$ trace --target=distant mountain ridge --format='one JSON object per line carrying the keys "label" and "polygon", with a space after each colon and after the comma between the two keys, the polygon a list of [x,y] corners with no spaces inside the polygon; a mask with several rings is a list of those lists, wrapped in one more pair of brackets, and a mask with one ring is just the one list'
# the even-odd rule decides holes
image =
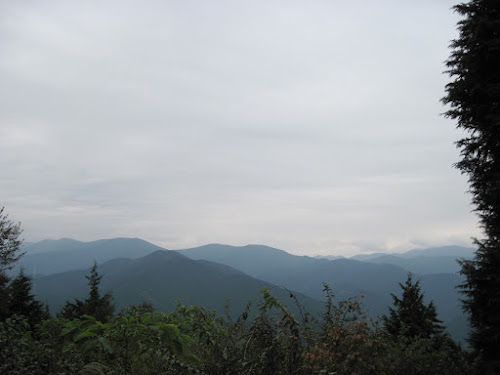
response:
{"label": "distant mountain ridge", "polygon": [[467,247],[452,245],[450,246],[444,246],[421,249],[413,249],[406,252],[398,253],[374,253],[360,254],[350,257],[350,259],[363,260],[363,261],[389,255],[404,258],[410,258],[426,256],[427,257],[446,257],[448,256],[458,258],[468,258],[472,257],[476,249]]}
{"label": "distant mountain ridge", "polygon": [[314,258],[333,260],[345,258],[355,260],[379,264],[390,264],[398,266],[414,273],[423,274],[454,273],[458,273],[461,268],[457,261],[459,259],[472,259],[476,249],[467,247],[457,246],[444,246],[422,249],[415,249],[401,253],[374,253],[360,254],[349,257],[336,256],[332,255],[318,255]]}
{"label": "distant mountain ridge", "polygon": [[363,254],[357,255],[350,258],[378,264],[389,264],[396,265],[415,273],[422,274],[458,273],[461,268],[457,261],[459,259],[471,259],[474,255],[475,249],[461,246],[445,246],[425,249],[416,249],[401,253],[385,253]]}
{"label": "distant mountain ridge", "polygon": [[[22,250],[26,252],[29,255],[39,253],[43,253],[57,251],[74,250],[83,246],[84,246],[85,242],[84,242],[69,238],[62,238],[57,240],[47,239],[37,242],[22,243]],[[99,241],[105,241],[104,239]]]}
{"label": "distant mountain ridge", "polygon": [[[364,303],[372,316],[386,314],[388,306],[392,305],[391,293],[397,294],[401,291],[398,285],[406,280],[408,270],[393,264],[362,261],[346,258],[331,260],[292,255],[284,251],[261,245],[250,245],[238,247],[226,245],[212,244],[190,249],[177,251],[193,259],[203,259],[223,263],[240,270],[254,277],[301,292],[316,299],[323,299],[323,283],[327,283],[338,297],[345,298],[364,295]],[[421,281],[426,301],[434,300],[441,318],[445,323],[460,320],[463,326],[465,322],[459,301],[459,294],[455,287],[463,282],[457,273],[437,273],[426,275],[415,275]],[[461,328],[456,330],[464,332],[467,328]]]}
{"label": "distant mountain ridge", "polygon": [[18,263],[15,271],[22,267],[26,273],[31,274],[46,275],[54,273],[87,268],[91,266],[94,261],[100,263],[117,258],[129,258],[133,259],[141,257],[151,253],[157,250],[165,250],[158,246],[137,238],[118,238],[108,239],[86,242],[77,241],[72,239],[65,238],[58,240],[46,240],[34,243],[31,243],[23,248],[27,253]]}
{"label": "distant mountain ridge", "polygon": [[[99,266],[98,271],[104,275],[101,283],[102,291],[111,291],[118,309],[143,302],[151,302],[156,309],[167,312],[174,309],[179,298],[184,305],[196,304],[223,313],[226,303],[230,300],[230,311],[235,315],[242,312],[250,299],[257,301],[259,292],[265,287],[272,289],[272,293],[290,305],[291,310],[295,310],[294,301],[290,301],[289,292],[264,281],[256,279],[225,265],[202,260],[198,261],[190,259],[176,252],[167,250],[159,250],[137,259],[116,259],[108,261]],[[84,298],[88,290],[86,276],[88,269],[54,274],[36,279],[36,295],[43,301],[47,301],[54,311],[58,311],[66,301],[75,298]],[[316,313],[323,307],[322,303],[299,293],[294,293],[299,301]]]}
{"label": "distant mountain ridge", "polygon": [[[337,297],[341,299],[364,295],[364,304],[372,316],[388,313],[386,308],[392,304],[391,293],[399,294],[400,290],[398,283],[404,282],[411,267],[416,267],[422,257],[428,271],[430,263],[436,268],[433,272],[415,272],[424,290],[426,301],[434,300],[442,320],[453,325],[456,331],[464,332],[466,325],[456,288],[462,281],[457,272],[443,272],[440,256],[420,256],[418,252],[410,252],[407,258],[399,257],[395,260],[384,254],[367,261],[344,258],[332,260],[293,255],[282,250],[261,245],[233,246],[217,244],[209,244],[198,248],[177,250],[179,254],[185,255],[201,267],[204,262],[212,265],[216,264],[228,266],[267,285],[283,286],[316,300],[324,300],[323,283],[329,284]],[[166,250],[140,239],[119,238],[82,243],[84,242],[67,239],[30,244],[31,253],[22,258],[21,264],[27,272],[36,269],[38,275],[45,273],[47,277],[37,277],[37,291],[43,292],[43,283],[48,283],[52,276],[58,280],[53,286],[66,288],[57,296],[51,295],[50,288],[45,290],[44,295],[51,304],[80,296],[86,292],[85,271],[80,270],[90,268],[95,259],[104,275],[103,285],[117,293],[118,301],[138,303],[145,299],[159,302],[160,306],[169,306],[161,294],[170,295],[170,288],[174,286],[191,301],[190,292],[174,279],[158,277],[156,282],[151,276],[160,270],[143,271],[148,267],[137,265],[136,261],[146,262],[145,256]],[[232,298],[242,293],[227,289],[217,284],[212,284]],[[177,278],[189,284],[189,275],[185,272]],[[169,265],[161,272],[174,274],[178,272]],[[227,268],[218,268],[221,274],[227,276]],[[204,289],[207,299],[214,292]],[[136,271],[127,274],[126,269],[137,267]],[[77,275],[80,281],[76,283],[72,281]],[[142,283],[142,290],[133,289]],[[167,251],[173,260],[172,255],[177,252]],[[166,285],[163,292],[159,285]],[[72,276],[65,280],[65,274]],[[454,250],[450,246],[446,251]]]}

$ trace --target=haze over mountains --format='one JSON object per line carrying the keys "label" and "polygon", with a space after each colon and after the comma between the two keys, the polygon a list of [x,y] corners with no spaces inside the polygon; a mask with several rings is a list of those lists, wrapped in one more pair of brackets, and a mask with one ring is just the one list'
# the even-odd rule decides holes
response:
{"label": "haze over mountains", "polygon": [[[399,266],[409,271],[420,274],[449,273],[457,273],[461,269],[456,259],[472,259],[475,249],[466,247],[456,246],[445,246],[423,249],[416,249],[401,253],[383,253],[361,254],[348,258],[357,260],[380,264],[391,264]],[[319,256],[316,258],[335,259],[340,259],[341,257]]]}
{"label": "haze over mountains", "polygon": [[[159,311],[172,311],[180,298],[183,304],[194,304],[217,310],[219,313],[223,313],[226,302],[230,301],[230,312],[233,316],[243,312],[250,299],[257,301],[260,290],[265,287],[272,288],[272,293],[288,303],[290,293],[267,282],[256,279],[225,265],[206,261],[195,261],[173,251],[159,250],[136,260],[121,258],[108,261],[99,266],[99,272],[104,275],[101,284],[103,291],[112,291],[118,310],[129,305],[145,302],[151,303]],[[53,310],[57,312],[67,299],[83,298],[89,290],[85,279],[86,269],[55,274],[36,279],[37,294],[49,303]],[[320,309],[320,303],[307,296],[296,294],[300,302],[316,311]]]}
{"label": "haze over mountains", "polygon": [[87,291],[87,282],[84,277],[95,260],[99,263],[99,272],[103,274],[102,287],[104,291],[112,291],[118,308],[146,301],[152,303],[158,310],[171,311],[179,298],[186,304],[195,304],[222,311],[227,300],[231,300],[231,314],[242,312],[249,299],[256,300],[259,292],[263,287],[270,287],[275,295],[294,306],[285,287],[294,293],[311,313],[321,312],[323,297],[323,283],[329,284],[338,298],[344,298],[365,295],[363,302],[373,317],[387,313],[387,307],[392,304],[391,293],[400,294],[399,283],[405,281],[409,270],[416,273],[426,297],[426,301],[434,300],[440,317],[451,328],[455,338],[462,338],[466,330],[466,323],[459,301],[459,294],[455,288],[461,281],[457,273],[458,267],[451,267],[451,260],[472,254],[473,248],[451,247],[417,250],[401,254],[377,254],[332,260],[292,255],[284,251],[261,245],[234,246],[213,244],[185,250],[169,251],[139,239],[119,238],[89,242],[81,242],[69,239],[43,241],[25,246],[26,253],[19,265],[28,273],[36,272],[36,292],[40,299],[49,303],[52,311],[57,311],[65,301],[84,297]]}
{"label": "haze over mountains", "polygon": [[58,240],[44,240],[39,242],[26,244],[22,249],[27,252],[21,259],[17,267],[23,267],[27,273],[39,275],[46,275],[59,272],[89,268],[95,260],[99,264],[115,258],[127,258],[134,259],[142,257],[155,251],[164,249],[158,246],[137,238],[118,238],[101,240],[86,242],[77,241],[72,239],[65,238]]}
{"label": "haze over mountains", "polygon": [[[250,275],[273,283],[277,285],[282,285],[320,300],[324,297],[322,291],[324,283],[328,283],[338,297],[345,298],[364,295],[364,303],[372,317],[387,313],[387,307],[393,304],[391,293],[398,294],[400,290],[399,284],[405,281],[409,270],[393,264],[365,262],[351,259],[339,259],[333,260],[319,259],[306,256],[295,256],[280,250],[258,245],[250,245],[239,247],[212,244],[196,248],[178,251],[194,259],[204,259],[229,265]],[[455,272],[431,273],[425,274],[416,274],[421,283],[427,301],[434,300],[440,317],[444,322],[457,324],[456,337],[461,336],[465,331],[465,319],[459,301],[459,294],[455,287],[461,283],[461,277]],[[428,269],[436,269],[432,264],[433,257],[429,257]],[[467,253],[473,249],[458,248],[460,254]],[[425,249],[421,252],[425,254],[433,251]],[[410,254],[419,254],[418,250]]]}

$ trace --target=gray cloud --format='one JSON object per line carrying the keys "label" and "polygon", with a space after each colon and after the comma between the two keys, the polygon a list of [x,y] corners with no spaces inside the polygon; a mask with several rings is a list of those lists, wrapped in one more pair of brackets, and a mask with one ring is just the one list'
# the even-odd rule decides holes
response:
{"label": "gray cloud", "polygon": [[22,221],[27,240],[68,237],[86,240],[117,236],[138,236],[173,249],[217,241],[232,244],[264,243],[297,252],[350,252],[400,249],[446,243],[470,243],[469,238],[478,234],[467,194],[466,180],[450,167],[459,158],[452,142],[460,137],[451,122],[439,116],[444,110],[439,101],[447,81],[442,64],[449,54],[447,45],[455,35],[457,16],[450,11],[453,1],[404,3],[394,1],[345,3],[331,0],[305,4],[297,1],[245,2],[223,1],[151,1],[5,2],[0,5],[0,146],[2,150],[0,196],[10,215]]}

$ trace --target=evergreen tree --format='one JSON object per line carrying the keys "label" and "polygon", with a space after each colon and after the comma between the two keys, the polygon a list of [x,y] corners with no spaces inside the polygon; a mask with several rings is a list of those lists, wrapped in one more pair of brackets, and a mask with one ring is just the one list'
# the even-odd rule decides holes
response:
{"label": "evergreen tree", "polygon": [[442,100],[452,108],[445,115],[457,121],[457,127],[466,131],[468,136],[456,142],[463,158],[455,165],[461,172],[468,175],[472,200],[475,205],[485,237],[484,239],[475,239],[478,249],[472,261],[461,261],[463,274],[466,281],[461,287],[465,296],[464,307],[470,314],[472,332],[469,339],[472,346],[478,354],[482,373],[500,373],[500,180],[500,0],[472,0],[466,3],[455,6],[455,10],[463,17],[458,26],[459,38],[453,41],[451,46],[453,50],[447,63],[448,71],[453,81],[446,86],[447,94]]}
{"label": "evergreen tree", "polygon": [[21,269],[18,275],[10,282],[9,289],[10,293],[9,310],[9,314],[11,315],[15,314],[27,318],[31,326],[43,322],[41,321],[48,318],[44,305],[35,299],[32,293],[31,295],[32,282],[31,278],[24,274],[23,270]]}
{"label": "evergreen tree", "polygon": [[383,321],[385,329],[393,337],[404,336],[411,339],[416,338],[431,339],[440,336],[443,332],[442,322],[437,317],[436,307],[432,301],[427,305],[424,304],[424,296],[419,285],[420,281],[414,283],[412,274],[410,273],[405,284],[399,284],[403,291],[401,298],[391,293],[394,303],[394,308],[389,308],[390,316],[383,316]]}
{"label": "evergreen tree", "polygon": [[19,254],[20,250],[21,241],[19,238],[21,231],[19,224],[15,224],[9,219],[7,214],[4,214],[4,206],[0,210],[0,321],[3,321],[11,315],[9,306],[10,304],[9,278],[5,271],[12,268],[12,266],[23,254]]}
{"label": "evergreen tree", "polygon": [[22,240],[19,238],[22,232],[19,223],[14,223],[8,219],[8,215],[4,213],[4,206],[0,210],[0,272],[7,270],[12,268],[14,263],[18,261],[20,257],[24,254],[20,249]]}
{"label": "evergreen tree", "polygon": [[94,263],[89,275],[85,277],[88,281],[89,287],[89,297],[84,301],[77,299],[72,303],[67,301],[58,316],[70,319],[82,317],[84,315],[89,315],[93,316],[98,320],[105,323],[114,313],[114,307],[112,295],[108,292],[103,296],[100,295],[99,286],[102,276],[97,273],[97,263]]}
{"label": "evergreen tree", "polygon": [[31,293],[32,285],[31,279],[21,270],[17,277],[12,280],[7,276],[6,271],[12,269],[13,265],[24,255],[20,248],[22,242],[20,238],[22,231],[19,223],[13,223],[4,212],[3,206],[0,210],[0,321],[3,321],[14,314],[25,317],[31,325],[39,323],[48,316],[44,307]]}
{"label": "evergreen tree", "polygon": [[4,320],[10,316],[10,311],[9,307],[10,301],[9,279],[5,273],[0,271],[0,322],[4,321]]}

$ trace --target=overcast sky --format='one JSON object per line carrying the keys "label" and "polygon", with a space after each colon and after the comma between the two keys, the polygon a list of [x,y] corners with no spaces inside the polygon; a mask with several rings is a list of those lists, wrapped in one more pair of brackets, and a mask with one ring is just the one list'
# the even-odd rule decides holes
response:
{"label": "overcast sky", "polygon": [[252,243],[266,244],[298,254],[352,254],[377,251],[398,251],[445,244],[471,245],[470,237],[479,235],[465,177],[451,166],[460,156],[452,143],[461,137],[453,122],[440,115],[445,110],[440,101],[449,78],[443,73],[450,40],[456,37],[457,15],[450,10],[453,0],[402,1],[205,1],[32,1],[0,2],[0,203],[15,221],[21,221],[26,241],[68,237],[86,241],[114,237],[138,237],[173,250],[215,242],[237,245]]}

